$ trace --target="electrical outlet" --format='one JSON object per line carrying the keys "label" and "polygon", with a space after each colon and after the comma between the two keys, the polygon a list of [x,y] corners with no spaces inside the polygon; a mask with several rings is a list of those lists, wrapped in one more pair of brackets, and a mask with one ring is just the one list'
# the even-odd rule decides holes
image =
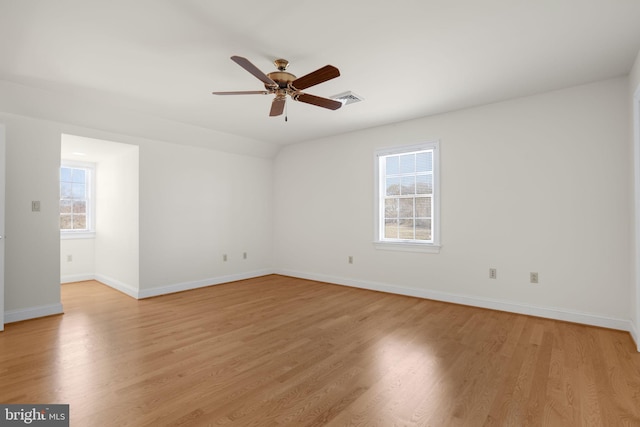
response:
{"label": "electrical outlet", "polygon": [[66,257],[66,261],[68,262],[72,262],[73,260],[73,259],[72,255],[67,255]]}
{"label": "electrical outlet", "polygon": [[495,268],[490,268],[489,271],[489,278],[492,279],[497,279],[497,269]]}
{"label": "electrical outlet", "polygon": [[247,252],[243,252],[243,259],[247,259]]}
{"label": "electrical outlet", "polygon": [[539,283],[539,279],[538,274],[537,272],[531,272],[530,275],[530,283],[536,284]]}
{"label": "electrical outlet", "polygon": [[223,254],[223,260],[225,263],[228,259],[227,254]]}
{"label": "electrical outlet", "polygon": [[353,256],[348,256],[348,262],[349,264],[353,264]]}
{"label": "electrical outlet", "polygon": [[32,201],[32,205],[31,206],[32,212],[40,212],[40,201]]}

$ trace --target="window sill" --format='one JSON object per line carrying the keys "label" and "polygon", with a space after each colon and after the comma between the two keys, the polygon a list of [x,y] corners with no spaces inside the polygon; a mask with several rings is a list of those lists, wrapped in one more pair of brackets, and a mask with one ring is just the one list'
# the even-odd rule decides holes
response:
{"label": "window sill", "polygon": [[61,232],[60,234],[60,238],[65,240],[68,239],[94,239],[95,237],[96,232]]}
{"label": "window sill", "polygon": [[375,248],[379,250],[400,251],[409,252],[432,253],[440,253],[441,246],[436,244],[421,243],[399,242],[392,242],[376,241],[373,243]]}

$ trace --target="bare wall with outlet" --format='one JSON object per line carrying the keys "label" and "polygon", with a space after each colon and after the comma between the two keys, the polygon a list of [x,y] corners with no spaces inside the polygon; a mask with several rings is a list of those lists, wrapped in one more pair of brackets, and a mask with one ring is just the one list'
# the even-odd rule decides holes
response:
{"label": "bare wall with outlet", "polygon": [[[619,78],[342,135],[283,147],[275,160],[275,250],[279,269],[289,274],[378,289],[477,303],[492,301],[513,307],[547,308],[611,319],[614,326],[626,325],[630,315],[628,302],[632,268],[629,254],[632,232],[630,196],[633,172],[630,161],[629,91],[627,78]],[[417,143],[439,139],[441,151],[441,226],[442,248],[438,254],[378,250],[373,246],[374,151],[380,148]],[[538,272],[539,284],[530,282],[530,272]],[[358,262],[351,265],[344,261],[352,254]],[[489,268],[496,268],[496,279],[489,279]],[[300,204],[299,194],[313,195]]]}

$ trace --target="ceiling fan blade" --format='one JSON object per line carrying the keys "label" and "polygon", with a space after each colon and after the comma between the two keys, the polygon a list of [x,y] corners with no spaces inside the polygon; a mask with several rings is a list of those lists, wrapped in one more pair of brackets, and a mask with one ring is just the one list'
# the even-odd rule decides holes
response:
{"label": "ceiling fan blade", "polygon": [[290,85],[294,88],[298,90],[303,90],[307,88],[324,82],[337,77],[341,75],[339,71],[335,66],[327,65],[319,69],[306,75],[296,79]]}
{"label": "ceiling fan blade", "polygon": [[278,116],[282,114],[283,113],[286,101],[286,97],[284,96],[277,96],[272,102],[271,108],[269,116]]}
{"label": "ceiling fan blade", "polygon": [[316,96],[308,94],[300,93],[293,98],[298,101],[314,105],[333,110],[337,110],[342,106],[341,102],[326,98]]}
{"label": "ceiling fan blade", "polygon": [[279,86],[276,83],[247,59],[243,57],[237,56],[232,56],[231,59],[247,71],[253,75],[264,83],[269,86],[275,87]]}
{"label": "ceiling fan blade", "polygon": [[266,95],[270,93],[271,92],[265,91],[231,91],[227,92],[212,92],[212,94],[219,95],[246,95],[259,94]]}

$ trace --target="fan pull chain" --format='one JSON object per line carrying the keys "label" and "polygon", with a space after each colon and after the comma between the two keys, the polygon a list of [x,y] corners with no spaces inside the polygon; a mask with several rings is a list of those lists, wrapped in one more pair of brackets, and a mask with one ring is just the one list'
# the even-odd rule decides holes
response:
{"label": "fan pull chain", "polygon": [[285,103],[285,122],[289,121],[288,120],[288,103]]}

